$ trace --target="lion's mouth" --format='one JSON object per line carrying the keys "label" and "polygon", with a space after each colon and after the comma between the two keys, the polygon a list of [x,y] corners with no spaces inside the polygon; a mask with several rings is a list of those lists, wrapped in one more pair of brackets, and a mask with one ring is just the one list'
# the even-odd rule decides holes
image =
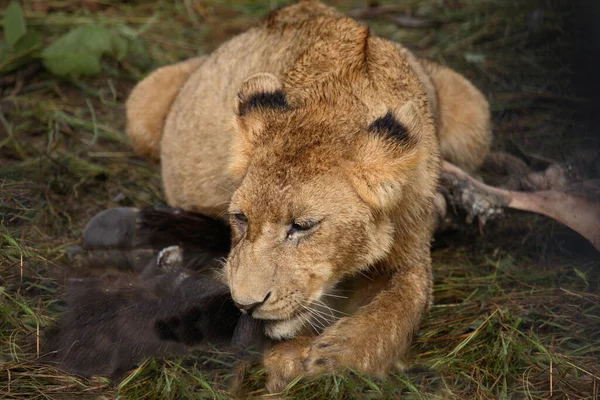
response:
{"label": "lion's mouth", "polygon": [[[276,339],[288,339],[292,338],[301,332],[319,334],[339,318],[332,309],[319,300],[310,300],[310,298],[303,300],[298,299],[291,304],[282,305],[278,307],[274,304],[270,305],[266,304],[262,307],[257,308],[252,314],[253,318],[264,320],[265,332],[269,337]],[[318,299],[321,296],[314,296]]]}
{"label": "lion's mouth", "polygon": [[269,337],[280,340],[283,339],[289,339],[294,337],[301,332],[316,334],[320,334],[339,319],[340,315],[330,314],[318,314],[308,309],[299,309],[290,314],[286,318],[278,319],[273,318],[265,321],[265,332]]}
{"label": "lion's mouth", "polygon": [[256,319],[264,320],[269,321],[273,323],[289,321],[298,318],[302,318],[308,315],[309,313],[308,311],[302,308],[295,309],[291,311],[285,311],[281,309],[277,310],[266,310],[259,308],[252,313],[252,317]]}
{"label": "lion's mouth", "polygon": [[290,339],[294,337],[308,325],[310,316],[309,313],[303,310],[299,310],[284,319],[270,319],[265,322],[265,331],[266,335],[274,339],[280,340],[285,339]]}

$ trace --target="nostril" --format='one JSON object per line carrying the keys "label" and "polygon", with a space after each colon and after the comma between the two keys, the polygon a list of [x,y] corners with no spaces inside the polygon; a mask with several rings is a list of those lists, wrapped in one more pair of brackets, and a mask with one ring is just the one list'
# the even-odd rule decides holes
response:
{"label": "nostril", "polygon": [[269,291],[263,300],[261,304],[266,302],[270,297],[271,295],[271,291]]}
{"label": "nostril", "polygon": [[257,308],[264,303],[270,298],[271,294],[271,292],[269,292],[262,301],[249,304],[242,304],[235,301],[234,302],[235,306],[239,308],[242,312],[250,314]]}
{"label": "nostril", "polygon": [[241,310],[245,312],[250,312],[260,304],[260,302],[257,302],[249,304],[243,304],[235,302],[233,303]]}

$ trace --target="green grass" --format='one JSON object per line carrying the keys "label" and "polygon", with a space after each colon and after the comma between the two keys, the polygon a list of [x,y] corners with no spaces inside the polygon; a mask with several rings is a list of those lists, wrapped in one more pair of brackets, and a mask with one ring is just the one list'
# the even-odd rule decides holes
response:
{"label": "green grass", "polygon": [[[152,360],[145,363],[116,385],[104,379],[88,380],[67,375],[48,366],[36,364],[44,329],[51,326],[64,307],[60,299],[67,274],[72,272],[65,255],[66,246],[79,242],[84,224],[98,211],[115,206],[146,206],[164,202],[158,169],[133,155],[124,136],[124,100],[135,82],[156,67],[213,50],[221,41],[245,29],[281,1],[173,1],[141,2],[41,0],[24,5],[28,25],[42,34],[47,44],[73,27],[97,21],[127,36],[133,44],[127,57],[119,62],[104,59],[101,75],[78,80],[62,80],[39,69],[35,74],[15,79],[2,87],[0,118],[0,398],[229,398],[228,381],[234,361],[231,356],[199,351],[179,360]],[[292,382],[286,394],[303,399],[348,398],[470,399],[474,398],[597,399],[600,388],[600,267],[597,254],[571,231],[543,218],[514,213],[503,223],[490,224],[480,233],[476,227],[438,238],[434,249],[435,303],[412,347],[409,370],[382,381],[350,373],[309,382]],[[598,146],[599,141],[581,114],[582,99],[572,90],[573,71],[578,67],[571,64],[573,13],[568,2],[466,0],[462,1],[406,0],[404,10],[439,22],[435,29],[402,29],[381,19],[368,21],[374,33],[403,42],[417,53],[451,65],[474,81],[491,99],[496,147],[560,161],[580,147]],[[251,366],[240,392],[249,397],[264,394],[264,372],[259,364]],[[367,2],[332,1],[346,11]],[[543,22],[535,20],[536,6],[543,10]]]}

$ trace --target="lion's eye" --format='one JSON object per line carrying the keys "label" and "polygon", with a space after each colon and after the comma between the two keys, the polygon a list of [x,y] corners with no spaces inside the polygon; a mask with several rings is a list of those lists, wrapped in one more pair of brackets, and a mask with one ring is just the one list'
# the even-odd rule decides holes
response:
{"label": "lion's eye", "polygon": [[311,231],[319,225],[320,221],[310,220],[303,220],[301,221],[296,221],[292,222],[287,234],[288,238],[298,234],[309,232]]}
{"label": "lion's eye", "polygon": [[235,212],[231,214],[234,220],[241,225],[247,225],[248,221],[248,219],[246,215],[244,213],[240,212]]}

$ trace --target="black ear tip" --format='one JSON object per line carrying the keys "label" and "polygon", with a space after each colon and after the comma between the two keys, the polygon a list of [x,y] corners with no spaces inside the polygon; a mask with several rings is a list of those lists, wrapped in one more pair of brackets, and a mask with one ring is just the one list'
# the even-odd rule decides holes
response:
{"label": "black ear tip", "polygon": [[391,110],[389,110],[385,115],[374,120],[369,126],[369,131],[376,132],[387,136],[403,144],[406,144],[410,142],[411,138],[407,127],[396,118]]}
{"label": "black ear tip", "polygon": [[279,89],[280,90],[268,91],[261,91],[253,93],[246,98],[246,96],[238,96],[240,101],[239,108],[239,115],[243,116],[252,111],[258,109],[285,110],[291,109],[287,101],[286,95],[284,91]]}

